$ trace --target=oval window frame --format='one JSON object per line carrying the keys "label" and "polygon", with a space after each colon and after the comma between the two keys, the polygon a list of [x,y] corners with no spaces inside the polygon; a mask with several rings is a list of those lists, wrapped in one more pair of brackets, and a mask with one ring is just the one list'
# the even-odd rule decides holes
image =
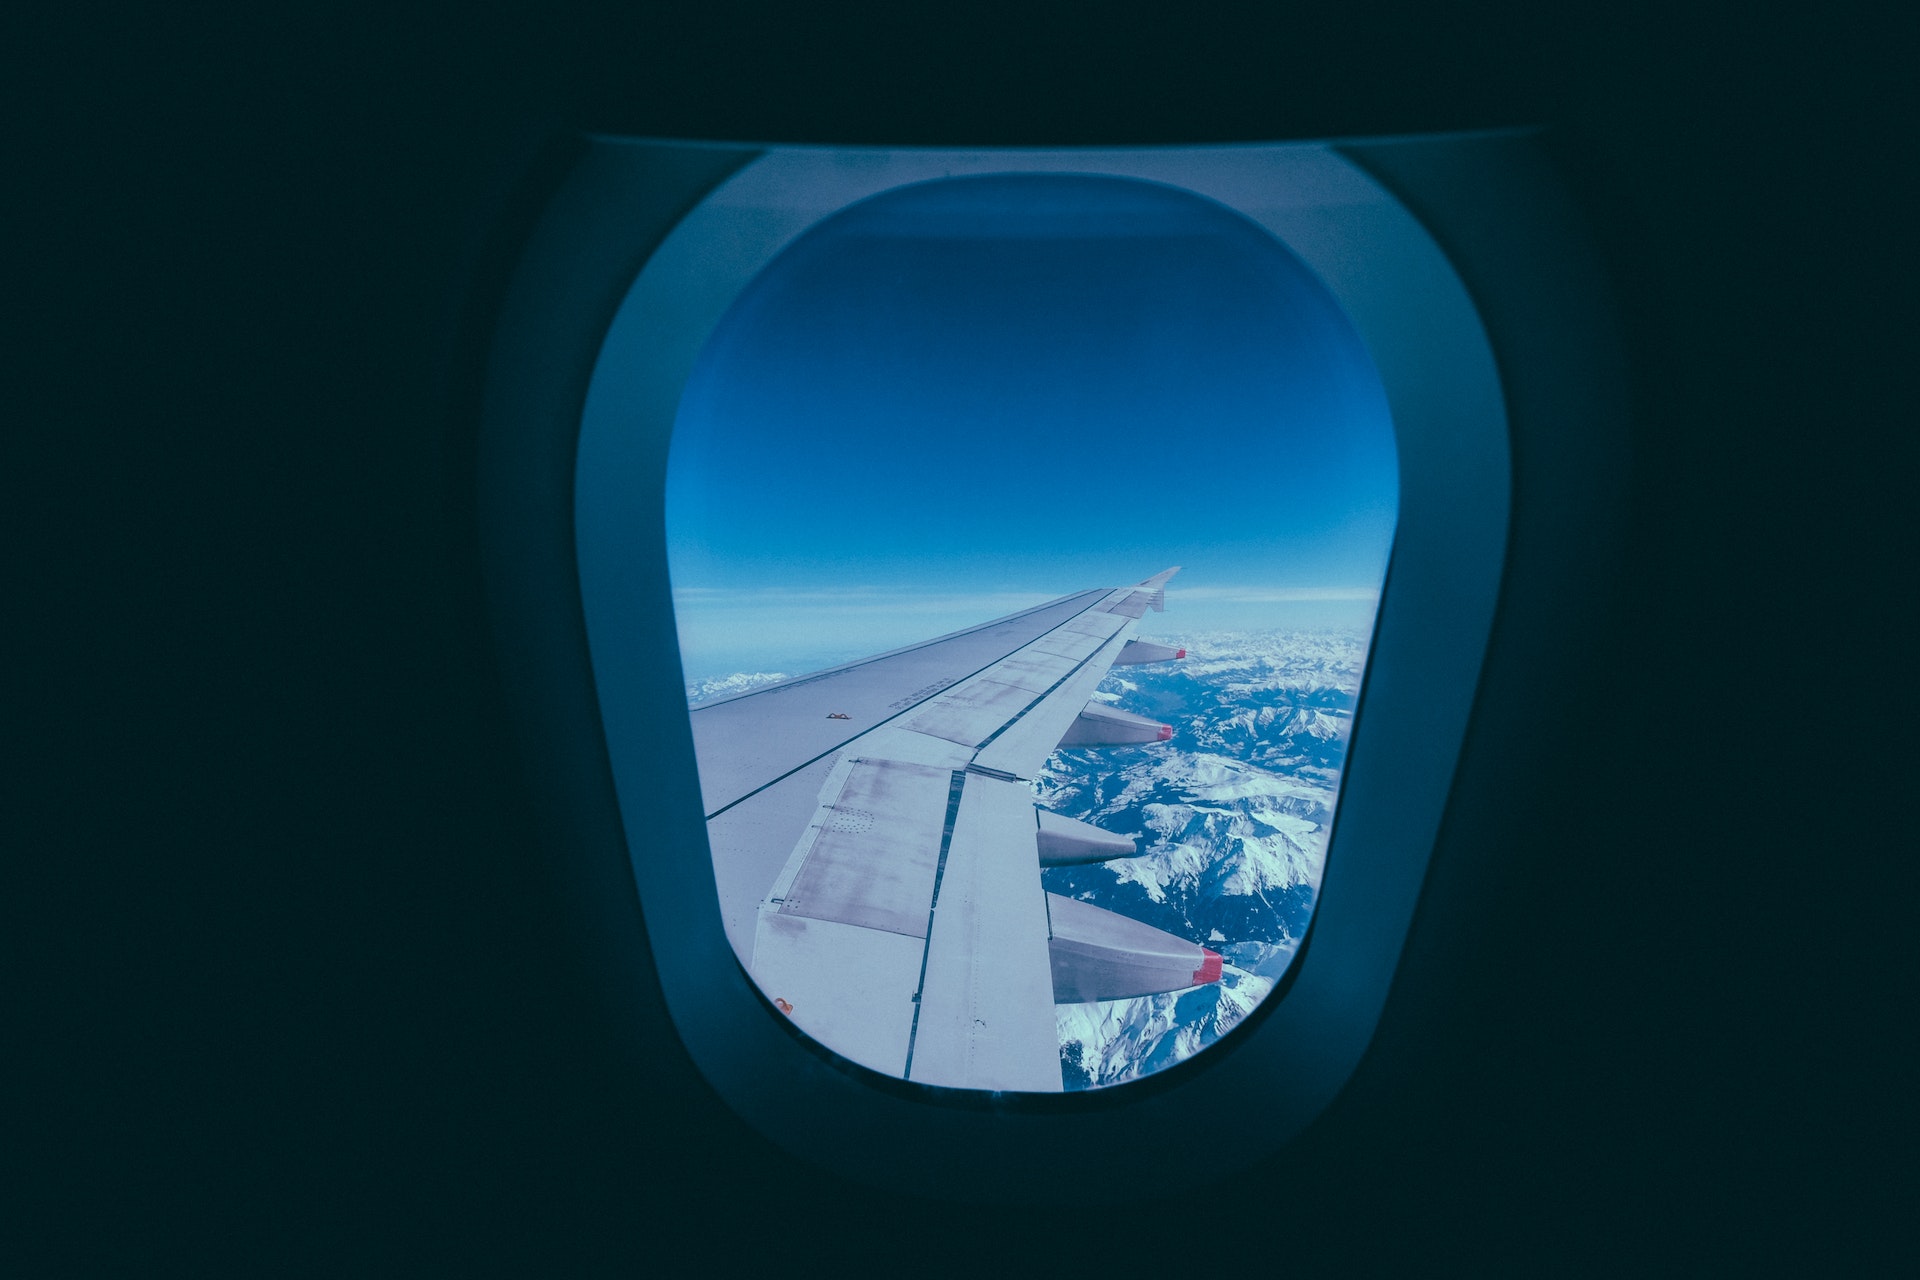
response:
{"label": "oval window frame", "polygon": [[[508,547],[516,504],[523,520],[553,493],[514,465],[515,443],[558,430],[575,451],[542,462],[548,482],[566,477],[577,613],[590,664],[590,713],[617,794],[630,900],[603,852],[579,887],[604,957],[647,946],[667,1013],[693,1063],[733,1109],[782,1146],[853,1177],[935,1193],[1022,1199],[1050,1194],[1060,1151],[1115,1165],[1147,1150],[1178,1168],[1256,1160],[1301,1130],[1333,1097],[1363,1055],[1383,1006],[1443,812],[1490,633],[1506,549],[1511,462],[1501,383],[1483,324],[1448,257],[1402,204],[1332,145],[1303,143],[1127,150],[756,149],[594,138],[537,227],[503,310],[483,418],[483,507],[505,515],[488,520],[496,618],[510,639],[541,590],[527,549]],[[1107,174],[1170,183],[1226,204],[1265,226],[1322,278],[1362,335],[1387,390],[1401,455],[1401,516],[1312,936],[1290,987],[1205,1054],[1141,1081],[1074,1095],[959,1096],[898,1081],[885,1088],[808,1047],[766,1008],[735,961],[720,922],[677,670],[659,503],[630,498],[663,491],[667,438],[691,362],[735,294],[794,236],[848,204],[900,184],[953,174],[1022,171]],[[541,365],[564,347],[581,386],[570,407]],[[552,681],[520,680],[523,717],[553,722],[555,710],[531,706]],[[1239,1141],[1225,1154],[1214,1143],[1223,1098],[1232,1100]],[[608,781],[555,781],[556,815],[582,813],[559,794]],[[637,1000],[631,985],[610,974],[610,999]],[[658,558],[614,554],[611,547],[659,547]],[[577,357],[585,334],[596,335],[583,373]]]}

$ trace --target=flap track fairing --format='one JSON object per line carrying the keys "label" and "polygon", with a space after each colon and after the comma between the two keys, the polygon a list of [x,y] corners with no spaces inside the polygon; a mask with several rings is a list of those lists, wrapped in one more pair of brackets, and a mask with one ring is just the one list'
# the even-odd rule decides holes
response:
{"label": "flap track fairing", "polygon": [[1136,856],[1140,853],[1135,838],[1112,833],[1093,825],[1057,814],[1045,809],[1036,808],[1038,827],[1037,841],[1040,865],[1046,867],[1081,864]]}
{"label": "flap track fairing", "polygon": [[1049,945],[1055,1004],[1113,1000],[1177,991],[1220,980],[1222,957],[1210,949],[1115,912],[1051,892],[1047,896],[1050,934]]}
{"label": "flap track fairing", "polygon": [[1183,647],[1178,648],[1130,638],[1113,662],[1114,666],[1137,665],[1185,659],[1187,650]]}
{"label": "flap track fairing", "polygon": [[1061,746],[1092,745],[1128,745],[1171,740],[1172,726],[1097,703],[1089,703],[1060,740]]}

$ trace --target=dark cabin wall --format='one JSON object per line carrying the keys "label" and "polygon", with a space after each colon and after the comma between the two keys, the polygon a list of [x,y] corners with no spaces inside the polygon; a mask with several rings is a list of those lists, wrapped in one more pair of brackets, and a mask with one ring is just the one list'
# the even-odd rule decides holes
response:
{"label": "dark cabin wall", "polygon": [[[346,6],[207,16],[108,9],[23,20],[7,85],[15,143],[9,513],[16,529],[14,783],[8,814],[16,1001],[12,1237],[68,1269],[640,1270],[740,1255],[894,1269],[916,1256],[1003,1266],[1401,1267],[1440,1262],[1770,1262],[1882,1251],[1907,1165],[1894,1054],[1903,1017],[1906,846],[1888,801],[1903,794],[1906,705],[1906,248],[1895,238],[1904,33],[1862,11],[1771,18],[1651,5],[1551,18],[1533,6],[968,9],[576,6],[551,10]],[[1072,1170],[1055,1207],[979,1212],[840,1183],[776,1152],[723,1110],[671,1042],[639,1062],[603,1034],[555,893],[488,641],[472,524],[473,402],[489,301],[574,127],[741,139],[1034,144],[1378,135],[1542,122],[1604,258],[1634,361],[1634,468],[1611,616],[1521,755],[1483,722],[1452,840],[1496,840],[1514,874],[1479,894],[1473,942],[1406,982],[1353,1089],[1300,1145],[1252,1172]]]}

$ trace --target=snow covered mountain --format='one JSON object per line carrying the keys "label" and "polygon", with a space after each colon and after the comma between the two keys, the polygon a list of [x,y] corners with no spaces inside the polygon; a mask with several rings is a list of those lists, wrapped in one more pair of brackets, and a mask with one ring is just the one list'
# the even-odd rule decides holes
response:
{"label": "snow covered mountain", "polygon": [[[1270,631],[1153,636],[1188,649],[1185,661],[1116,669],[1100,686],[1096,699],[1173,725],[1172,740],[1143,746],[1059,749],[1034,784],[1037,801],[1055,811],[1138,839],[1142,857],[1044,870],[1045,888],[1119,912],[1210,947],[1224,956],[1221,982],[1159,996],[1056,1007],[1064,1079],[1068,1090],[1119,1084],[1183,1060],[1231,1030],[1283,980],[1313,912],[1366,655],[1366,637],[1346,632]],[[789,679],[778,672],[744,672],[687,685],[690,706]]]}
{"label": "snow covered mountain", "polygon": [[777,672],[742,672],[719,678],[702,680],[686,685],[686,694],[690,707],[709,700],[743,693],[749,690],[789,679],[789,675]]}
{"label": "snow covered mountain", "polygon": [[1211,946],[1225,958],[1221,983],[1163,995],[1057,1008],[1063,1068],[1069,1090],[1131,1080],[1192,1055],[1232,1029],[1283,977],[1306,930],[1316,897],[1366,653],[1364,636],[1334,632],[1205,633],[1165,640],[1188,648],[1185,662],[1118,669],[1101,685],[1100,700],[1174,725],[1171,742],[1137,747],[1060,749],[1051,757],[1035,792],[1048,808],[1139,839],[1143,857],[1045,871],[1045,886]]}

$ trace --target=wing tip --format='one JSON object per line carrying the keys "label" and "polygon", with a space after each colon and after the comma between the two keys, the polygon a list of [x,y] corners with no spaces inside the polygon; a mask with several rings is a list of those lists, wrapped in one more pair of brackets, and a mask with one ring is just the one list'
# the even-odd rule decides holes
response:
{"label": "wing tip", "polygon": [[1176,565],[1170,567],[1135,584],[1136,588],[1156,589],[1164,587],[1165,583],[1181,571],[1183,566]]}

